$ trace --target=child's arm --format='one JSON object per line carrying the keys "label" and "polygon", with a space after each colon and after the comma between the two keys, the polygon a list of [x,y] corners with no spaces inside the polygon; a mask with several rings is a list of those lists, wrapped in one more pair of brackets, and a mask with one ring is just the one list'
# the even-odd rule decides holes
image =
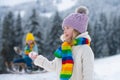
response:
{"label": "child's arm", "polygon": [[93,72],[94,66],[94,56],[92,51],[90,47],[86,45],[85,44],[83,51],[84,49],[82,57],[83,63],[83,80],[93,80],[93,74],[94,70]]}
{"label": "child's arm", "polygon": [[27,55],[29,54],[26,54],[27,46],[25,46],[24,49],[24,51],[23,51],[25,55]]}
{"label": "child's arm", "polygon": [[38,47],[36,43],[33,48],[33,52],[34,51],[38,53]]}
{"label": "child's arm", "polygon": [[43,67],[45,70],[50,71],[57,71],[58,67],[59,68],[61,64],[61,59],[57,58],[56,58],[52,61],[50,61],[46,58],[41,55],[37,56],[38,57],[34,60],[34,64],[38,66]]}

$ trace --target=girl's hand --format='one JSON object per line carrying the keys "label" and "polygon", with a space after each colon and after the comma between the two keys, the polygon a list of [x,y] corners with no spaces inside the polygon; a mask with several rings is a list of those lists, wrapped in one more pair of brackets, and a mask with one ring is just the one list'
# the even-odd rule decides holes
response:
{"label": "girl's hand", "polygon": [[39,53],[37,53],[33,51],[29,53],[29,57],[33,60],[35,60],[37,58],[38,54]]}

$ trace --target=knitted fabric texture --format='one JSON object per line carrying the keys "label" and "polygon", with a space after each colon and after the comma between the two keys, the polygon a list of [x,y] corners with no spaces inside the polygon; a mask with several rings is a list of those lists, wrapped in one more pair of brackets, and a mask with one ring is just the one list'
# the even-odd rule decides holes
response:
{"label": "knitted fabric texture", "polygon": [[28,42],[30,40],[34,41],[35,39],[32,33],[27,33],[26,38],[26,42]]}
{"label": "knitted fabric texture", "polygon": [[83,33],[87,31],[88,20],[88,16],[85,14],[77,13],[73,13],[69,15],[63,20],[62,26],[63,30],[65,26],[67,26],[71,27],[81,33]]}
{"label": "knitted fabric texture", "polygon": [[72,75],[73,70],[74,62],[72,55],[72,46],[75,45],[75,46],[80,45],[86,45],[84,44],[89,45],[90,45],[90,40],[86,38],[78,38],[74,40],[73,41],[71,44],[67,42],[63,42],[61,47],[60,47],[56,50],[54,54],[55,56],[55,57],[63,59],[62,60],[62,68],[60,74],[60,80],[69,80]]}

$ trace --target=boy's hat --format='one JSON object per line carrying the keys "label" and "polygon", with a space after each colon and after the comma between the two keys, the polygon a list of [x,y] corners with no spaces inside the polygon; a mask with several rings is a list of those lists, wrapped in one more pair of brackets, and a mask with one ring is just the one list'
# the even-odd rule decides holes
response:
{"label": "boy's hat", "polygon": [[32,33],[27,33],[26,38],[26,42],[28,42],[30,40],[34,41],[35,39]]}
{"label": "boy's hat", "polygon": [[82,6],[81,6],[74,11],[76,12],[69,15],[63,20],[62,26],[63,30],[65,26],[71,27],[81,33],[83,33],[87,31],[88,21],[88,9],[86,7]]}

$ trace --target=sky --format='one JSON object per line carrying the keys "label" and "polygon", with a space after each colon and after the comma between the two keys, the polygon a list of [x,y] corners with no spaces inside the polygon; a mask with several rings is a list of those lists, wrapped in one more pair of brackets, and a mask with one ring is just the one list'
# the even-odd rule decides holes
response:
{"label": "sky", "polygon": [[0,0],[0,6],[14,6],[21,3],[33,1],[37,1],[35,0]]}

